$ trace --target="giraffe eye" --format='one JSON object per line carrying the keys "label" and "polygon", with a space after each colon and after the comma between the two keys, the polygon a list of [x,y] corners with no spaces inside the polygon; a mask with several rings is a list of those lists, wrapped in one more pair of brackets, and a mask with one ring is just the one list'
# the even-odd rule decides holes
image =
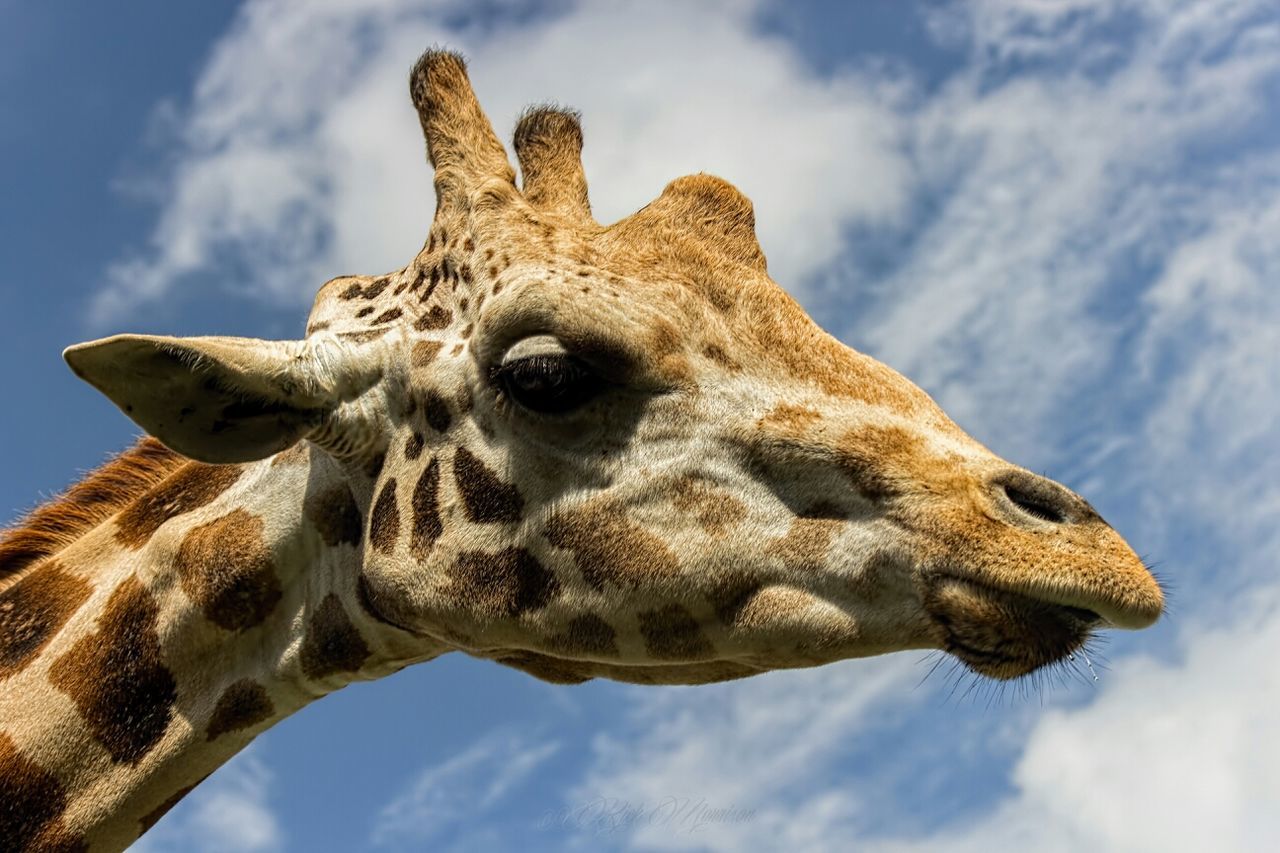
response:
{"label": "giraffe eye", "polygon": [[597,396],[605,387],[605,381],[578,359],[562,354],[544,354],[515,359],[495,369],[493,379],[505,395],[524,408],[543,414],[561,414],[578,408]]}

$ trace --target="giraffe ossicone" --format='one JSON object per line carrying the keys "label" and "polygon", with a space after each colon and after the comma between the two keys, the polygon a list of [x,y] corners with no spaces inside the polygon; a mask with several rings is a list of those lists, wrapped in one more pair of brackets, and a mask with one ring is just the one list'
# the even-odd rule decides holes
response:
{"label": "giraffe ossicone", "polygon": [[645,684],[703,683],[908,649],[944,649],[984,676],[1012,679],[1069,657],[1100,627],[1144,628],[1163,610],[1160,587],[1123,539],[1071,490],[1001,460],[967,435],[908,379],[826,335],[768,275],[749,201],[726,181],[703,174],[677,179],[637,214],[603,227],[590,214],[577,115],[549,106],[526,111],[514,132],[520,184],[454,53],[430,51],[413,67],[410,86],[434,169],[437,213],[423,249],[405,268],[382,276],[343,276],[323,285],[301,341],[120,336],[67,349],[68,363],[151,436],[0,537],[0,836],[19,849],[121,849],[203,778],[270,725],[329,691],[456,650],[495,660],[557,683],[601,677]]}

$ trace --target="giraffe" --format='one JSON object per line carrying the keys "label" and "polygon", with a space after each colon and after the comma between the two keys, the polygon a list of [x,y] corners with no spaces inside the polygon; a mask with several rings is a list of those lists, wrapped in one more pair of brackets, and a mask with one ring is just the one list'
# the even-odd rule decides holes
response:
{"label": "giraffe", "polygon": [[320,288],[301,341],[123,335],[70,347],[64,356],[75,373],[108,396],[149,435],[0,537],[0,836],[11,849],[112,850],[126,847],[199,782],[271,725],[329,692],[458,650],[564,685],[599,677],[640,684],[698,684],[909,649],[944,649],[980,676],[1014,679],[1072,655],[1096,629],[1148,627],[1163,611],[1162,589],[1123,539],[1071,490],[995,457],[901,374],[827,336],[768,275],[749,201],[728,182],[702,173],[677,179],[637,214],[604,227],[590,213],[578,115],[553,106],[527,109],[514,133],[521,185],[474,94],[459,55],[433,49],[412,68],[409,85],[435,172],[436,214],[423,248],[405,268],[383,276],[339,276]]}

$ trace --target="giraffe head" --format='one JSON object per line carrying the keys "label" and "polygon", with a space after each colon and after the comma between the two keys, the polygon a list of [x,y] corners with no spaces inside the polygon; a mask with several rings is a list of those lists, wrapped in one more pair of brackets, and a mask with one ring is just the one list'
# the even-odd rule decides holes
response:
{"label": "giraffe head", "polygon": [[322,287],[301,341],[121,336],[68,349],[69,364],[148,431],[182,454],[206,461],[247,463],[308,443],[335,461],[363,513],[364,531],[349,561],[352,588],[385,629],[501,661],[556,682],[603,676],[642,683],[703,682],[910,648],[943,648],[985,676],[1013,678],[1065,657],[1100,627],[1142,628],[1162,613],[1162,591],[1137,556],[1085,501],[1064,487],[1000,459],[959,429],[927,395],[902,375],[826,335],[768,276],[748,200],[725,181],[704,174],[677,179],[644,209],[608,227],[592,220],[580,157],[582,137],[575,115],[552,107],[528,110],[515,131],[521,187],[454,54],[429,51],[412,70],[410,84],[435,172],[437,213],[425,246],[409,266],[385,276],[343,276]]}

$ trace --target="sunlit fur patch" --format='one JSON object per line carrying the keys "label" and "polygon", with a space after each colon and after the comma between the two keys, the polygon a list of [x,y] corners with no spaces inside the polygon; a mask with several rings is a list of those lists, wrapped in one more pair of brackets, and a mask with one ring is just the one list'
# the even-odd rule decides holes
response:
{"label": "sunlit fur patch", "polygon": [[1017,678],[1067,657],[1084,645],[1097,618],[1087,611],[1057,605],[945,575],[935,575],[927,584],[923,603],[937,626],[939,645],[977,673],[1001,680]]}

